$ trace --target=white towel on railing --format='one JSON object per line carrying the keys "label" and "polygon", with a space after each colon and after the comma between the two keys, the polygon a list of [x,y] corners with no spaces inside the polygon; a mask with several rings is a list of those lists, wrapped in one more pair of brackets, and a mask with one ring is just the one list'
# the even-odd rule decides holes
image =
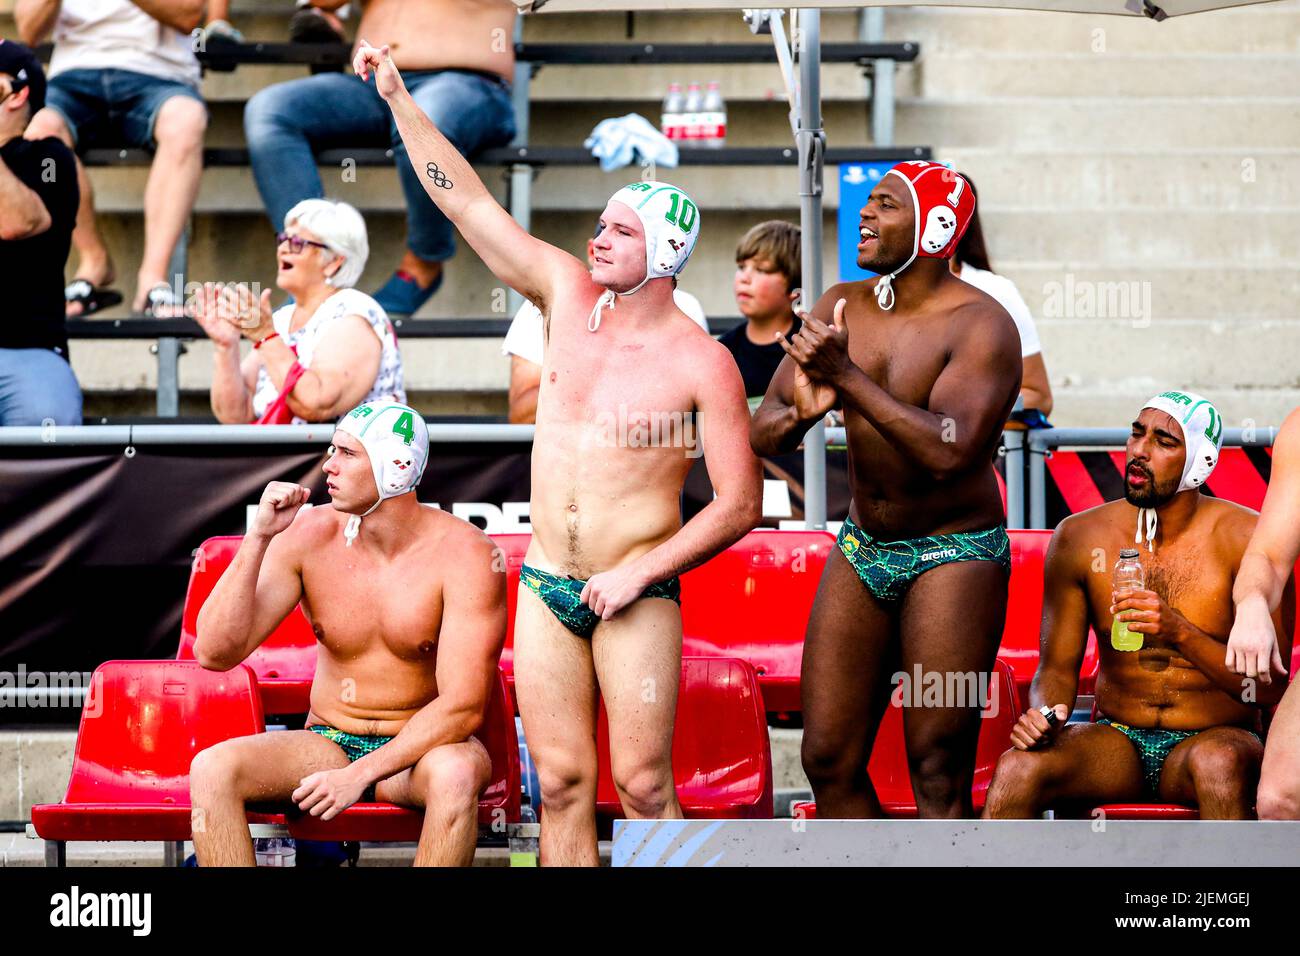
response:
{"label": "white towel on railing", "polygon": [[650,163],[672,168],[678,165],[678,148],[648,120],[639,114],[633,113],[621,117],[605,119],[596,126],[584,144],[600,162],[602,171],[607,172],[632,163],[639,154],[641,163]]}

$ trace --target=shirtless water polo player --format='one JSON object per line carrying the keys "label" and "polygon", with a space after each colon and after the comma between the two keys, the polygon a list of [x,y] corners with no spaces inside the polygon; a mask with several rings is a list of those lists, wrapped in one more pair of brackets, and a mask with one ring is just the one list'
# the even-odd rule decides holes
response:
{"label": "shirtless water polo player", "polygon": [[254,865],[254,853],[245,815],[247,804],[295,802],[303,812],[329,820],[362,798],[425,809],[415,865],[470,865],[476,848],[478,796],[490,777],[491,759],[474,735],[490,701],[506,631],[505,577],[495,563],[492,540],[468,522],[416,502],[415,489],[428,457],[428,432],[419,414],[405,405],[381,402],[361,405],[340,420],[324,470],[333,506],[301,510],[309,490],[284,481],[269,484],[239,551],[199,613],[195,657],[205,668],[227,670],[245,660],[300,602],[320,642],[306,729],[231,738],[196,755],[191,772],[192,806],[203,815],[193,832],[200,866]]}
{"label": "shirtless water polo player", "polygon": [[[514,658],[518,704],[542,789],[541,857],[544,865],[598,863],[595,817],[597,688],[609,715],[611,772],[625,813],[630,818],[680,817],[671,768],[671,746],[681,663],[681,626],[678,575],[723,550],[753,528],[761,518],[761,469],[748,444],[748,412],[742,380],[731,355],[673,304],[674,279],[687,261],[699,232],[699,210],[682,190],[660,182],[637,182],[616,193],[601,215],[591,271],[578,259],[526,233],[491,196],[471,168],[411,100],[387,51],[361,44],[353,65],[360,77],[376,72],[377,87],[390,106],[412,163],[425,177],[426,190],[494,274],[543,311],[546,341],[532,460],[531,542],[521,574]],[[695,456],[694,429],[663,425],[697,425],[716,498],[683,526],[679,494]],[[680,440],[656,442],[667,430]]]}
{"label": "shirtless water polo player", "polygon": [[[1150,400],[1133,423],[1126,450],[1125,497],[1065,518],[1055,531],[1045,565],[1041,660],[1031,688],[1030,706],[1021,717],[992,780],[984,816],[996,818],[1033,818],[1046,809],[1088,811],[1099,804],[1155,801],[1195,806],[1203,819],[1251,819],[1262,758],[1261,714],[1281,699],[1285,682],[1255,685],[1225,665],[1225,647],[1234,618],[1230,596],[1259,516],[1253,510],[1200,493],[1219,458],[1223,423],[1213,405],[1195,393],[1170,390]],[[1095,722],[1069,724],[1090,629],[1101,636]],[[1145,575],[1143,590],[1113,592],[1113,567],[1121,549],[1136,547]],[[1294,595],[1289,566],[1269,621],[1289,653],[1294,616]],[[1118,619],[1142,644],[1128,651],[1112,646],[1112,623]]]}
{"label": "shirtless water polo player", "polygon": [[[858,263],[881,278],[835,285],[818,301],[791,343],[778,338],[787,352],[752,423],[752,447],[763,457],[794,450],[808,429],[834,407],[843,407],[848,435],[852,505],[822,578],[808,626],[802,666],[803,760],[822,817],[880,817],[882,810],[866,771],[875,736],[891,694],[891,674],[906,673],[980,675],[992,669],[1004,624],[1011,556],[1004,511],[991,461],[1020,385],[1020,344],[1013,321],[995,300],[951,274],[947,261],[970,219],[976,200],[959,175],[933,162],[900,163],[879,180],[862,211]],[[903,723],[916,804],[922,817],[968,817],[981,702],[951,700],[938,707],[910,708]]]}

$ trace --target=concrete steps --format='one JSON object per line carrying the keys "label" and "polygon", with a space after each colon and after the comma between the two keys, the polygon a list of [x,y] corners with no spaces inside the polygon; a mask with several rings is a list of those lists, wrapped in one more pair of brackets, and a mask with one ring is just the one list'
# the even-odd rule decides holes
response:
{"label": "concrete steps", "polygon": [[[900,7],[886,12],[886,39],[919,41],[922,58],[899,67],[896,142],[925,144],[977,180],[994,265],[1015,281],[1039,318],[1061,424],[1114,424],[1113,408],[1148,396],[1147,381],[1240,391],[1243,418],[1260,404],[1284,412],[1300,395],[1284,362],[1250,355],[1262,334],[1289,344],[1299,318],[1300,92],[1300,1],[1287,1],[1163,21],[1006,11]],[[544,146],[579,143],[602,117],[635,111],[655,120],[668,81],[720,79],[730,105],[731,145],[789,145],[787,110],[775,66],[544,67],[533,81],[533,141]],[[797,218],[797,178],[792,168],[684,168],[670,174],[700,201],[708,228],[683,282],[713,315],[734,315],[731,287],[733,241],[758,217]],[[266,223],[248,170],[214,169],[206,174],[194,224],[190,277],[273,281]],[[530,42],[771,42],[751,36],[736,14],[636,13],[612,14],[527,18],[523,36]],[[492,342],[406,342],[409,388],[438,408],[501,408],[508,367]],[[639,171],[541,170],[534,189],[534,231],[565,249],[579,250],[608,194]],[[321,170],[329,193],[364,208],[372,228],[372,262],[360,287],[376,287],[401,251],[402,204],[393,169],[362,169],[346,184],[336,169]],[[144,169],[98,169],[92,173],[121,276],[132,276],[138,250]],[[150,389],[155,368],[146,343],[74,343],[74,366],[88,388],[106,393]],[[232,74],[208,74],[205,88],[213,105],[210,145],[242,145],[241,103],[257,87],[307,72],[301,67],[244,67]],[[1068,281],[1104,290],[1116,283],[1148,283],[1150,328],[1132,328],[1132,320],[1042,312]],[[825,118],[831,146],[870,142],[867,85],[854,64],[824,67]],[[497,283],[463,244],[442,291],[422,316],[489,315]],[[237,2],[235,22],[251,39],[282,40],[288,3],[253,4]],[[201,342],[181,362],[182,385],[201,403],[210,363]],[[838,183],[827,171],[825,274],[830,282],[839,274],[834,246]],[[859,40],[856,13],[827,10],[822,33],[827,42]],[[500,169],[478,170],[501,201],[506,197]],[[10,33],[12,0],[0,0],[0,33]],[[1122,372],[1133,356],[1141,356],[1142,374]]]}

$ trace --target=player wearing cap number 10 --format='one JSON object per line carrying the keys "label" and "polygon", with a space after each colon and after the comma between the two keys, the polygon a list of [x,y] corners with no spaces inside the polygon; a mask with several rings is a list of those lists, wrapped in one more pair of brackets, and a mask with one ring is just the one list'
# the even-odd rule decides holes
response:
{"label": "player wearing cap number 10", "polygon": [[[947,263],[973,213],[975,197],[961,176],[936,163],[905,161],[882,176],[861,212],[858,264],[881,278],[835,285],[818,301],[791,343],[777,337],[787,352],[751,425],[752,445],[761,456],[794,450],[809,427],[833,408],[843,407],[850,454],[852,508],[825,569],[809,621],[802,664],[803,764],[814,791],[819,817],[878,817],[883,812],[866,771],[877,729],[891,697],[892,674],[936,674],[943,688],[969,686],[993,667],[1004,624],[1011,553],[992,458],[1020,385],[1020,343],[1013,321],[995,300],[951,274]],[[952,699],[909,708],[903,719],[914,796],[921,817],[969,817],[981,700]]]}
{"label": "player wearing cap number 10", "polygon": [[309,490],[289,482],[270,482],[237,553],[199,613],[194,655],[205,668],[228,671],[247,658],[300,602],[320,644],[305,729],[232,738],[199,753],[190,768],[195,850],[201,867],[255,864],[245,813],[248,804],[294,802],[300,810],[329,821],[357,801],[391,803],[425,809],[415,865],[470,865],[475,852],[479,795],[491,775],[491,758],[474,734],[481,725],[495,682],[506,631],[505,578],[493,564],[494,543],[471,523],[417,503],[415,491],[429,455],[428,431],[419,413],[396,402],[362,403],[339,421],[324,469],[333,507],[303,509]]}
{"label": "player wearing cap number 10", "polygon": [[[680,817],[671,768],[671,748],[681,663],[681,626],[678,575],[723,550],[752,529],[761,516],[761,470],[748,442],[748,410],[741,376],[730,354],[674,305],[673,286],[699,234],[699,210],[682,190],[660,182],[639,182],[618,191],[601,214],[592,267],[525,232],[490,195],[469,165],[412,101],[386,49],[360,42],[353,63],[363,80],[372,72],[429,195],[497,277],[534,303],[544,315],[545,348],[532,459],[531,541],[521,576],[514,648],[517,701],[542,790],[541,860],[547,866],[598,863],[595,821],[597,689],[609,714],[611,774],[628,818]],[[681,486],[702,446],[716,498],[683,526],[680,508]]]}

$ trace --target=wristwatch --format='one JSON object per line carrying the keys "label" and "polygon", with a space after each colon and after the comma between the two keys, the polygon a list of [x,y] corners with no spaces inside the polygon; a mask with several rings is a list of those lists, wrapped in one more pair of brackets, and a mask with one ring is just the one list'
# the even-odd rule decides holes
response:
{"label": "wristwatch", "polygon": [[1038,708],[1039,712],[1048,722],[1051,727],[1055,727],[1060,722],[1053,706],[1045,704]]}

